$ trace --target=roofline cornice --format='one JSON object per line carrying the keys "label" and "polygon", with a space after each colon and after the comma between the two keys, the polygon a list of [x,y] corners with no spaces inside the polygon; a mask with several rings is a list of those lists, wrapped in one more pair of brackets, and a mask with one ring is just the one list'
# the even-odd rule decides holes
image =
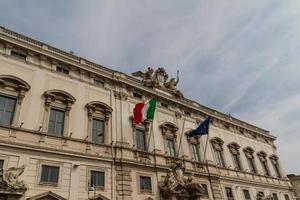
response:
{"label": "roofline cornice", "polygon": [[210,116],[214,118],[250,131],[264,136],[275,141],[276,137],[272,135],[266,130],[253,125],[246,122],[225,114],[218,111],[199,104],[195,101],[185,98],[181,100],[172,98],[166,94],[153,90],[142,85],[141,81],[131,76],[119,71],[113,70],[102,65],[100,65],[85,59],[64,51],[51,46],[47,44],[33,39],[0,26],[0,39],[13,44],[20,46],[29,50],[51,58],[65,63],[85,70],[91,73],[97,74],[112,81],[127,85],[134,88],[149,94],[176,104],[180,105],[180,106],[200,113],[203,115]]}

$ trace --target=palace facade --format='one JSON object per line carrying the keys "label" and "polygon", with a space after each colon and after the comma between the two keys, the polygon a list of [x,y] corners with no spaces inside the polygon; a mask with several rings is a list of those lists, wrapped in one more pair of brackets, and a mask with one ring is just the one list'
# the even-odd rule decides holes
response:
{"label": "palace facade", "polygon": [[[295,199],[290,183],[283,169],[274,142],[277,138],[265,130],[197,103],[184,97],[183,93],[176,88],[179,78],[169,78],[164,68],[135,72],[132,76],[105,67],[7,29],[0,26],[0,167],[2,168],[0,176],[0,200],[24,199],[33,200],[85,200],[89,199],[106,200],[145,200],[174,199],[247,200],[261,199],[290,200]],[[148,120],[141,124],[135,124],[132,117],[135,104],[146,100],[156,96],[157,106],[153,122]],[[198,138],[189,138],[187,133],[208,117],[212,117],[209,134]]]}

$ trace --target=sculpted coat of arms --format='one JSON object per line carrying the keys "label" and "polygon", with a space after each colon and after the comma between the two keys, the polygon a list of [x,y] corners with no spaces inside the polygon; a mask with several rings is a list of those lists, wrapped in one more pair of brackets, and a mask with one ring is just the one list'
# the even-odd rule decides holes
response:
{"label": "sculpted coat of arms", "polygon": [[183,98],[183,96],[182,92],[177,89],[177,85],[179,81],[179,71],[177,71],[177,77],[175,78],[171,78],[169,81],[168,78],[169,77],[164,68],[161,67],[154,71],[153,68],[149,67],[148,68],[146,72],[139,71],[132,73],[133,76],[142,78],[142,82],[144,86],[153,88],[157,88],[168,92],[178,98]]}

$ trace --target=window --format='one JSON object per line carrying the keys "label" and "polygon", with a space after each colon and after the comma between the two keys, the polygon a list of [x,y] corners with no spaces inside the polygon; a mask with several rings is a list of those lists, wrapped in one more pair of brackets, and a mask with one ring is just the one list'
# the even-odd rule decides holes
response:
{"label": "window", "polygon": [[269,176],[268,166],[267,165],[267,161],[265,160],[261,160],[262,167],[264,175]]}
{"label": "window", "polygon": [[228,200],[234,200],[233,193],[231,187],[225,187],[225,189],[226,195]]}
{"label": "window", "polygon": [[58,183],[59,175],[59,167],[46,165],[42,165],[42,167],[41,180],[39,180],[43,183],[56,183],[56,184]]}
{"label": "window", "polygon": [[95,117],[92,122],[92,142],[99,144],[104,142],[104,121],[99,119],[95,119]]}
{"label": "window", "polygon": [[89,103],[85,106],[87,110],[88,123],[87,130],[89,141],[99,144],[101,143],[104,144],[108,142],[109,138],[108,131],[109,127],[107,126],[109,121],[112,110],[107,104],[98,101],[94,101]]}
{"label": "window", "polygon": [[20,60],[26,61],[26,56],[27,58],[26,53],[23,52],[18,50],[11,50],[11,55],[10,53],[11,56]]}
{"label": "window", "polygon": [[145,131],[141,129],[136,129],[136,145],[137,149],[142,151],[146,151],[146,138]]}
{"label": "window", "polygon": [[12,123],[16,102],[16,100],[17,99],[4,96],[0,96],[0,123],[6,125],[11,125]]}
{"label": "window", "polygon": [[133,92],[133,95],[135,98],[142,99],[142,95],[141,94],[137,92]]}
{"label": "window", "polygon": [[45,91],[43,95],[45,99],[45,103],[44,118],[43,116],[44,121],[43,126],[43,130],[47,130],[49,134],[53,135],[62,136],[68,136],[69,132],[69,125],[70,113],[72,106],[72,105],[76,100],[72,95],[66,92],[61,90],[54,89],[52,90]]}
{"label": "window", "polygon": [[287,194],[284,195],[285,199],[286,200],[290,200],[289,195]]}
{"label": "window", "polygon": [[104,87],[104,81],[103,81],[99,79],[94,79],[94,85],[100,87]]}
{"label": "window", "polygon": [[161,106],[165,108],[168,108],[168,104],[163,102],[161,102]]}
{"label": "window", "polygon": [[69,75],[67,74],[69,74],[69,70],[64,67],[57,66],[56,69],[56,71],[61,73]]}
{"label": "window", "polygon": [[166,139],[168,154],[168,155],[172,157],[176,156],[175,143],[173,139]]}
{"label": "window", "polygon": [[194,143],[191,143],[192,152],[192,156],[195,161],[200,162],[201,161],[200,156],[199,149],[199,145]]}
{"label": "window", "polygon": [[240,158],[239,150],[240,146],[236,143],[232,143],[228,145],[228,147],[231,153],[233,160],[233,162],[235,169],[239,170],[243,170],[242,169]]}
{"label": "window", "polygon": [[204,194],[205,195],[209,195],[207,185],[205,184],[201,184],[204,189],[203,195]]}
{"label": "window", "polygon": [[148,192],[152,192],[152,190],[151,177],[141,176],[140,177],[140,190],[143,191]]}
{"label": "window", "polygon": [[64,125],[64,121],[65,113],[64,111],[53,108],[51,108],[50,113],[48,128],[48,133],[55,135],[63,136]]}
{"label": "window", "polygon": [[280,178],[281,178],[281,175],[279,167],[278,157],[276,155],[272,155],[271,157],[270,155],[270,160],[272,164],[277,177]]}
{"label": "window", "polygon": [[225,167],[225,163],[223,158],[223,154],[222,151],[218,150],[215,150],[216,157],[217,161],[217,165],[222,166],[220,167]]}
{"label": "window", "polygon": [[276,193],[273,193],[272,195],[274,200],[278,200],[278,197]]}
{"label": "window", "polygon": [[248,147],[244,149],[244,152],[248,163],[249,171],[252,173],[257,173],[255,162],[253,152],[254,154],[254,150],[252,148]]}
{"label": "window", "polygon": [[103,172],[91,170],[90,175],[91,176],[90,179],[90,186],[93,187],[104,188],[105,182],[105,173]]}
{"label": "window", "polygon": [[0,160],[0,169],[3,169],[4,165],[4,160]]}
{"label": "window", "polygon": [[251,200],[251,198],[249,190],[243,190],[245,200]]}

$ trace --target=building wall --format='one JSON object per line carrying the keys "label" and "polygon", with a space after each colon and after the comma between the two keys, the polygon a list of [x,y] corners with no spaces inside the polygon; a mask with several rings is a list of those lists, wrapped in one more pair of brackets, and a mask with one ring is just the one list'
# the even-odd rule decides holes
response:
{"label": "building wall", "polygon": [[[278,155],[274,143],[275,138],[266,131],[212,110],[200,107],[196,109],[192,101],[184,100],[179,105],[172,95],[158,90],[154,91],[143,87],[139,82],[122,73],[99,67],[85,65],[86,61],[80,57],[76,63],[71,55],[50,52],[50,47],[44,44],[39,48],[14,36],[0,28],[0,75],[12,75],[25,81],[32,87],[26,93],[21,105],[20,114],[14,125],[9,127],[0,125],[0,155],[5,161],[4,169],[26,165],[25,172],[21,175],[20,179],[24,180],[29,188],[22,199],[38,195],[44,192],[51,191],[67,199],[86,199],[100,193],[109,199],[145,199],[149,197],[156,199],[160,199],[158,184],[170,169],[170,163],[175,159],[168,156],[161,124],[172,123],[178,130],[174,132],[176,136],[176,149],[179,153],[178,157],[184,162],[187,175],[193,175],[195,181],[208,185],[210,199],[226,199],[224,187],[232,187],[236,199],[243,199],[242,190],[248,188],[253,199],[258,191],[263,191],[266,195],[276,192],[283,199],[283,194],[289,194],[291,199],[295,198],[290,191],[290,183],[285,177],[284,169],[280,164],[281,178],[275,177],[276,173],[269,159],[270,155]],[[51,136],[47,134],[44,92],[52,89],[59,89],[72,95],[76,100],[70,109],[68,128],[64,137]],[[153,96],[157,96],[158,102],[153,124],[150,124],[147,139],[150,153],[136,151],[135,132],[136,125],[132,121],[133,108],[136,103],[147,100]],[[99,101],[106,104],[113,110],[107,123],[104,144],[94,144],[89,142],[88,115],[86,105],[93,101]],[[210,127],[209,136],[203,136],[199,139],[199,148],[202,160],[205,156],[209,164],[192,161],[191,147],[186,134],[189,130],[196,128],[199,122],[203,121],[207,115],[214,119]],[[56,187],[40,184],[41,168],[42,163],[59,166],[60,170],[59,183]],[[88,192],[89,171],[93,169],[105,172],[105,188],[101,190]],[[220,138],[223,142],[223,153],[226,167],[217,166],[211,139]],[[228,146],[232,141],[240,145],[239,149],[242,166],[242,171],[234,169],[234,164]],[[258,174],[251,174],[243,149],[250,146],[253,150]],[[144,193],[139,190],[139,178],[143,175],[151,177],[152,183],[152,192]],[[263,171],[257,155],[260,150],[266,153],[271,176],[262,175]],[[16,59],[10,55],[12,49],[21,49],[27,52],[26,60]],[[56,66],[67,65],[70,71],[68,75],[57,72]],[[104,81],[104,86],[95,86],[94,81],[95,76]],[[138,91],[142,95],[142,99],[133,96],[133,91]],[[209,137],[208,148],[204,156],[207,137]],[[168,108],[162,107],[161,102],[168,104]],[[179,149],[181,137],[182,143]],[[147,158],[142,157],[145,153]],[[184,112],[189,111],[189,115]]]}

